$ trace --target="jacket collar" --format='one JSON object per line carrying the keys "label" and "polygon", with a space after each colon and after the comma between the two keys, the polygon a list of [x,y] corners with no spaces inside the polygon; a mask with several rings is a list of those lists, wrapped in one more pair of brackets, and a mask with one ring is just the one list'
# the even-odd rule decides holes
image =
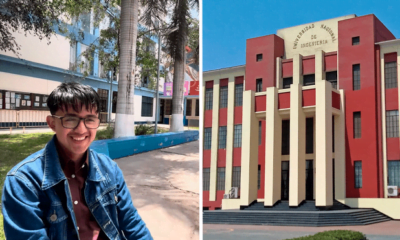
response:
{"label": "jacket collar", "polygon": [[[56,142],[56,135],[54,135],[52,139],[49,141],[45,147],[44,154],[44,173],[42,181],[42,191],[52,187],[61,181],[66,179],[65,175],[61,167],[60,161],[57,150],[55,140]],[[87,178],[87,180],[93,181],[97,182],[105,180],[105,179],[100,169],[92,150],[89,147],[88,151],[89,171]]]}

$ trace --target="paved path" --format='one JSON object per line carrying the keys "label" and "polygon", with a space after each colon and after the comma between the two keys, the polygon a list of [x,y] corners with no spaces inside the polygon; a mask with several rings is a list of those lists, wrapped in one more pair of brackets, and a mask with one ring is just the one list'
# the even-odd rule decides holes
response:
{"label": "paved path", "polygon": [[242,225],[203,224],[203,240],[239,240],[243,239],[262,240],[278,240],[294,238],[303,236],[312,235],[318,232],[333,230],[349,230],[358,231],[366,234],[368,240],[400,240],[400,221],[389,221],[387,222],[362,226],[351,226],[329,227],[302,227],[280,226],[264,226]]}
{"label": "paved path", "polygon": [[124,173],[125,180],[131,193],[134,204],[150,230],[154,239],[158,240],[167,239],[182,240],[199,239],[199,141],[192,142],[149,152],[118,159],[116,161]]}

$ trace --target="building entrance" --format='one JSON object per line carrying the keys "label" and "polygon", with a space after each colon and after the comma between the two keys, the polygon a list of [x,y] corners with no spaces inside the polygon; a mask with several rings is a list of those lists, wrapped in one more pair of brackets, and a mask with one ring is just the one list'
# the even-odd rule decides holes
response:
{"label": "building entrance", "polygon": [[282,161],[281,166],[282,171],[281,176],[281,200],[288,200],[289,198],[289,161]]}
{"label": "building entrance", "polygon": [[314,200],[313,194],[314,188],[313,164],[313,160],[306,160],[306,200]]}

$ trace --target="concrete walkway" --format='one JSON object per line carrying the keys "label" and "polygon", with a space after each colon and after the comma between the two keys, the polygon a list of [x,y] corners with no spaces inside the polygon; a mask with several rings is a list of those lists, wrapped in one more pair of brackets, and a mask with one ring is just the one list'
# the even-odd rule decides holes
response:
{"label": "concrete walkway", "polygon": [[304,236],[313,235],[319,232],[333,230],[348,230],[359,231],[366,235],[368,240],[396,240],[400,239],[400,221],[389,221],[387,222],[361,226],[349,226],[327,227],[303,227],[281,226],[265,226],[243,225],[226,225],[214,224],[216,225],[206,224],[203,225],[203,239],[206,240],[216,239],[221,240],[239,240],[243,239],[262,240],[276,240],[289,239]]}
{"label": "concrete walkway", "polygon": [[124,173],[125,180],[130,191],[135,206],[147,225],[154,239],[169,239],[180,240],[199,239],[199,141],[192,142],[171,147],[135,155],[115,160]]}

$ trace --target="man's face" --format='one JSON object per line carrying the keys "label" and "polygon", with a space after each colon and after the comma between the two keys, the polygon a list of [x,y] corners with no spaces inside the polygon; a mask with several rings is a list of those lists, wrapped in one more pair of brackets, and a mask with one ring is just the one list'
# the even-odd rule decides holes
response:
{"label": "man's face", "polygon": [[[55,117],[49,116],[47,118],[47,122],[51,129],[56,133],[57,139],[66,157],[72,160],[80,160],[83,156],[86,151],[95,138],[97,129],[92,129],[86,128],[83,120],[81,120],[76,128],[72,129],[64,128],[62,124],[61,119]],[[83,104],[81,112],[75,112],[70,106],[66,112],[64,109],[60,109],[54,114],[59,117],[72,116],[76,116],[81,118],[94,117],[98,117],[98,114],[96,112],[96,108],[92,108],[91,112],[87,110]]]}

